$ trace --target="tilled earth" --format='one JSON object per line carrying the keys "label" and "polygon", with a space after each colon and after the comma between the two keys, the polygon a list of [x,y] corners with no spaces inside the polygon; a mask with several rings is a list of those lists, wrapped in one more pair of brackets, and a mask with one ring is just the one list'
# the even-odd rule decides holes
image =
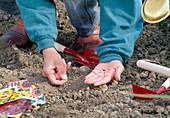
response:
{"label": "tilled earth", "polygon": [[[24,118],[89,118],[130,118],[134,117],[151,118],[170,118],[170,102],[157,99],[151,101],[137,100],[132,97],[125,95],[120,92],[124,91],[132,93],[132,89],[131,85],[134,84],[156,91],[159,87],[168,77],[142,69],[136,66],[137,60],[144,59],[149,59],[159,61],[162,66],[170,67],[170,50],[169,29],[167,29],[166,25],[159,24],[147,24],[143,27],[143,31],[139,37],[132,57],[128,61],[125,65],[125,70],[122,75],[120,82],[114,81],[102,86],[96,87],[89,85],[84,84],[84,77],[93,70],[85,66],[80,65],[72,61],[70,60],[74,57],[63,54],[61,54],[63,58],[65,58],[67,62],[71,61],[72,65],[68,72],[69,81],[65,85],[61,86],[53,86],[49,83],[48,79],[42,76],[43,60],[42,55],[38,52],[38,48],[35,44],[31,47],[26,49],[18,48],[15,45],[9,46],[0,41],[0,89],[8,87],[8,82],[26,79],[37,87],[46,97],[46,104],[35,107],[31,107],[27,110],[24,113],[21,117]],[[57,19],[59,33],[57,41],[58,42],[72,49],[74,49],[75,42],[76,38],[76,31],[70,23],[69,19],[66,12],[64,4],[58,0],[56,2],[56,6],[58,14]],[[3,12],[0,12],[0,36],[6,33],[11,27],[15,25],[16,21],[13,16],[7,14]]]}

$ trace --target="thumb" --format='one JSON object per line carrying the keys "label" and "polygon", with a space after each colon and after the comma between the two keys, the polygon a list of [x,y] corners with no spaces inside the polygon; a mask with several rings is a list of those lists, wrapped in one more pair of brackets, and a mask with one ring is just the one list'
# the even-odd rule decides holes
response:
{"label": "thumb", "polygon": [[71,62],[68,62],[67,65],[67,70],[70,68],[71,64]]}
{"label": "thumb", "polygon": [[[65,68],[64,71],[61,72],[60,77],[61,77],[61,79],[66,80],[67,81],[68,77],[67,77],[66,70],[67,70],[67,68],[69,68],[70,65],[72,65],[70,63],[68,65],[66,64],[65,59],[62,59],[64,65],[65,65]],[[67,67],[68,66],[68,67]]]}
{"label": "thumb", "polygon": [[124,69],[119,67],[119,68],[116,69],[115,75],[115,79],[118,81],[122,80],[121,79],[120,75],[121,75],[124,70]]}
{"label": "thumb", "polygon": [[62,79],[67,81],[68,79],[68,78],[66,74],[62,74],[60,75],[61,79]]}

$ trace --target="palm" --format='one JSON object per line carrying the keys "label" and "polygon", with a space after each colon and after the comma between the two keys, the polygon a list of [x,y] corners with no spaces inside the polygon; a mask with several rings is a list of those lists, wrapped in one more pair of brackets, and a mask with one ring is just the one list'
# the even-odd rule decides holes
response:
{"label": "palm", "polygon": [[124,71],[124,67],[120,61],[119,60],[115,60],[113,61],[107,62],[98,64],[90,74],[85,77],[85,83],[90,84],[94,84],[92,85],[97,86],[108,83],[109,82],[113,79],[115,78],[115,79],[119,81],[120,80],[120,76],[123,71]]}

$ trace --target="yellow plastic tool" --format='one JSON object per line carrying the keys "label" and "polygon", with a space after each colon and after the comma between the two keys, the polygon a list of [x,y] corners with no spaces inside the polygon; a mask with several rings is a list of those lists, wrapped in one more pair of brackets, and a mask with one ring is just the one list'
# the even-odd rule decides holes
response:
{"label": "yellow plastic tool", "polygon": [[162,21],[166,19],[170,14],[169,4],[169,0],[145,0],[143,4],[141,13],[144,20],[149,23],[157,23]]}

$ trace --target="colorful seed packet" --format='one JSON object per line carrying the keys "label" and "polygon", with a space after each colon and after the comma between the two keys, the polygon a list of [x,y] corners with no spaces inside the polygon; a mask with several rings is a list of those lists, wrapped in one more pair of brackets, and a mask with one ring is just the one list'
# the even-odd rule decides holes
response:
{"label": "colorful seed packet", "polygon": [[37,104],[45,104],[45,97],[36,87],[26,80],[21,80],[19,81],[9,82],[9,87],[10,89],[19,93],[23,96],[34,98],[35,98],[39,99],[37,100]]}
{"label": "colorful seed packet", "polygon": [[21,98],[23,96],[19,93],[14,91],[9,88],[5,88],[5,89],[0,90],[0,105],[3,104],[17,100]]}
{"label": "colorful seed packet", "polygon": [[12,102],[11,102],[1,105],[0,106],[0,113],[6,113],[4,114],[8,117],[12,117],[19,118],[28,107],[36,102],[36,100],[27,99],[23,98],[18,99],[20,100],[16,100]]}

